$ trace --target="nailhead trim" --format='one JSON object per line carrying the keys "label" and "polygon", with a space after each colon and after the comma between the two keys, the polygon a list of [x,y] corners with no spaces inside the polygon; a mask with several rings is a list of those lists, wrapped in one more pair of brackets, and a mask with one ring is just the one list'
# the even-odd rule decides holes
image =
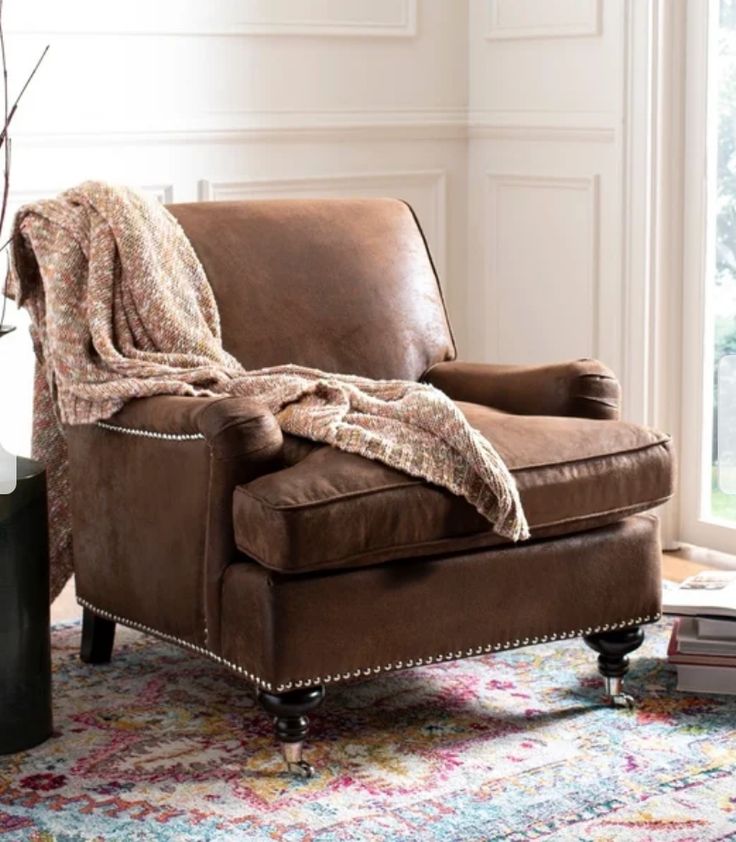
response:
{"label": "nailhead trim", "polygon": [[203,440],[205,437],[200,433],[166,433],[139,428],[126,427],[107,423],[102,421],[97,421],[96,425],[101,428],[110,431],[135,436],[162,440],[179,441]]}
{"label": "nailhead trim", "polygon": [[[205,656],[243,676],[254,683],[258,687],[269,691],[273,691],[273,685],[238,665],[225,659],[213,652],[205,648],[142,624],[128,619],[99,608],[80,597],[77,597],[77,602],[84,607],[105,618],[165,640]],[[285,688],[276,688],[277,693]],[[322,683],[317,678],[314,683]]]}
{"label": "nailhead trim", "polygon": [[529,639],[500,642],[471,648],[465,651],[450,652],[422,658],[357,669],[343,673],[291,681],[275,686],[240,666],[227,660],[207,649],[147,626],[100,609],[78,596],[77,602],[100,616],[171,642],[205,656],[245,677],[257,686],[270,692],[279,693],[314,685],[335,683],[363,676],[377,675],[383,672],[459,659],[488,652],[519,648],[530,644],[550,642],[634,626],[644,624],[657,622],[662,617],[661,613],[631,619],[584,629],[571,630]]}

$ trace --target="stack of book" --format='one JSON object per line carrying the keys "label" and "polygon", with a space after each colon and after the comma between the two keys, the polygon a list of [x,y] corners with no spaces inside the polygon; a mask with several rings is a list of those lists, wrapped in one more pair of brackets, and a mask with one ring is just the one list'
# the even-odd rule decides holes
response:
{"label": "stack of book", "polygon": [[663,591],[663,613],[676,616],[668,650],[668,661],[677,667],[678,690],[701,693],[721,693],[736,694],[736,571],[705,571],[689,578],[676,587]]}

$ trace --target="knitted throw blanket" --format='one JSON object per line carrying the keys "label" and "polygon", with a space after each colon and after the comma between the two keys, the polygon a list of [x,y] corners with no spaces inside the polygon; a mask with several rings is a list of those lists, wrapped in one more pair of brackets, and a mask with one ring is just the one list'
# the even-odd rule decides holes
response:
{"label": "knitted throw blanket", "polygon": [[434,387],[416,382],[380,381],[286,365],[248,372],[222,348],[218,310],[205,272],[183,230],[164,206],[133,191],[89,181],[53,200],[26,205],[16,217],[12,246],[11,295],[30,312],[37,361],[34,400],[33,454],[47,466],[52,568],[52,599],[72,573],[67,457],[61,424],[88,424],[111,416],[132,399],[155,395],[238,395],[259,399],[274,413],[283,431],[373,459],[462,495],[493,524],[494,531],[515,541],[528,537],[528,530],[514,480],[493,446],[471,427],[452,401]]}

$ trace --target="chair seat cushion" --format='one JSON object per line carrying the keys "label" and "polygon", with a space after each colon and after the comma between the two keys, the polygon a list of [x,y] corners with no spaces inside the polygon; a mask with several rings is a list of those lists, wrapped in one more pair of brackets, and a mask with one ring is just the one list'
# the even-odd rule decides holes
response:
{"label": "chair seat cushion", "polygon": [[[293,440],[286,447],[287,460],[295,463],[236,488],[234,496],[234,524],[236,544],[243,553],[269,568],[288,574],[368,565],[421,555],[437,555],[509,542],[493,533],[488,522],[461,497],[368,459],[309,442]],[[662,503],[672,494],[673,466],[669,436],[627,422],[573,418],[511,415],[484,406],[457,402],[471,424],[492,443],[515,476],[533,539],[579,532],[619,520]]]}

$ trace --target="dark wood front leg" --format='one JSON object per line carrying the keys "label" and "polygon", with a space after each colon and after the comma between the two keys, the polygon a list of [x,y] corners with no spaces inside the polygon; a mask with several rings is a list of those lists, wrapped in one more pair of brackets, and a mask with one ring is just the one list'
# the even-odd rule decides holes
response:
{"label": "dark wood front leg", "polygon": [[83,662],[91,664],[103,664],[110,662],[114,640],[116,623],[93,613],[89,609],[83,608],[82,637],[80,656]]}
{"label": "dark wood front leg", "polygon": [[629,669],[629,660],[627,655],[641,646],[644,639],[644,632],[639,626],[626,629],[599,633],[585,636],[584,640],[589,647],[599,653],[598,662],[598,668],[605,681],[605,694],[610,700],[613,705],[632,707],[634,703],[632,697],[623,692],[623,680]]}
{"label": "dark wood front leg", "polygon": [[290,771],[304,777],[311,777],[314,773],[313,767],[302,758],[303,745],[309,731],[309,721],[306,715],[321,704],[325,695],[325,690],[322,684],[278,694],[274,694],[258,690],[258,700],[265,711],[273,717],[275,735],[280,742],[284,758]]}

